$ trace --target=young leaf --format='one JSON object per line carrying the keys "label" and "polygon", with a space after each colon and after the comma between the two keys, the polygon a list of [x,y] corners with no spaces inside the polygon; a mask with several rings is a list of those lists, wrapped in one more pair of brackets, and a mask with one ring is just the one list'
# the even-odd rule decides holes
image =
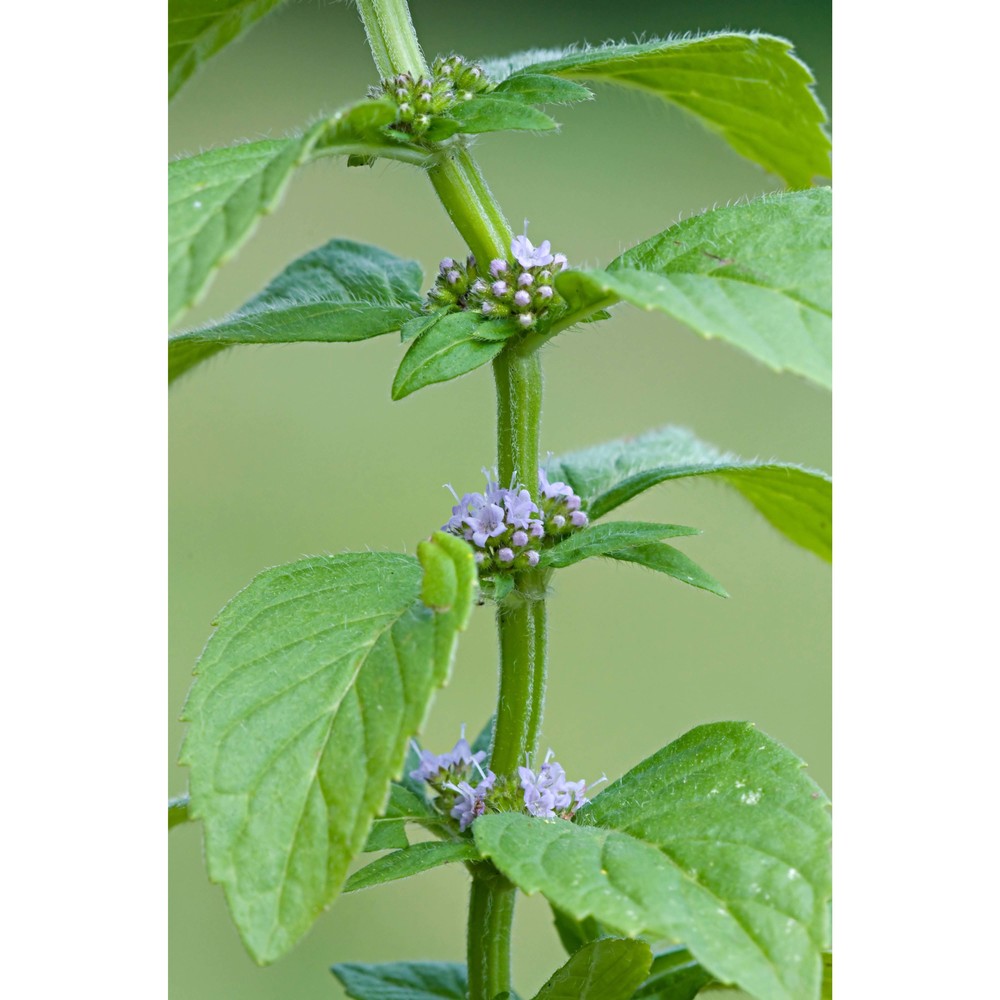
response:
{"label": "young leaf", "polygon": [[558,289],[571,305],[570,315],[623,300],[649,311],[662,310],[706,337],[719,337],[777,371],[793,371],[829,388],[831,383],[831,192],[827,188],[764,196],[751,202],[710,211],[677,224],[623,254],[602,271],[564,271],[555,278]]}
{"label": "young leaf", "polygon": [[340,982],[348,996],[354,1000],[467,1000],[467,974],[465,965],[437,962],[396,962],[376,965],[366,965],[358,963],[342,963],[333,966],[331,970]]}
{"label": "young leaf", "polygon": [[450,113],[452,118],[459,123],[461,133],[472,134],[506,130],[549,130],[557,127],[557,123],[548,115],[519,100],[510,100],[489,95],[474,98],[453,108]]}
{"label": "young leaf", "polygon": [[363,848],[363,853],[368,853],[387,850],[405,849],[410,846],[405,829],[405,820],[375,818]]}
{"label": "young leaf", "polygon": [[401,772],[409,738],[420,728],[435,689],[447,679],[458,631],[466,624],[455,613],[434,614],[419,599],[421,572],[417,560],[405,555],[370,552],[308,559],[262,573],[224,609],[200,659],[184,713],[190,725],[181,760],[191,768],[191,813],[205,824],[206,861],[211,879],[223,885],[232,916],[251,955],[263,964],[287,952],[338,894],[351,859],[362,850],[374,817],[384,813],[391,780]]}
{"label": "young leaf", "polygon": [[325,126],[318,122],[299,137],[250,143],[210,151],[171,163],[169,169],[168,255],[169,269],[169,323],[173,323],[199,299],[217,269],[236,252],[249,236],[261,217],[272,210],[280,199],[293,172],[305,159]]}
{"label": "young leaf", "polygon": [[553,923],[562,944],[568,954],[572,955],[585,945],[602,937],[608,936],[606,929],[596,920],[592,917],[588,917],[578,920],[567,913],[550,904],[553,915]]}
{"label": "young leaf", "polygon": [[415,844],[381,857],[355,872],[344,885],[343,892],[351,892],[411,876],[448,863],[480,860],[475,846],[468,841],[458,842],[429,841]]}
{"label": "young leaf", "polygon": [[523,73],[508,78],[500,83],[491,94],[521,101],[527,104],[566,104],[592,100],[594,95],[587,87],[559,77],[542,74]]}
{"label": "young leaf", "polygon": [[483,751],[486,755],[481,762],[481,766],[485,769],[489,767],[491,751],[496,721],[496,715],[492,714],[471,745],[471,750],[473,754]]}
{"label": "young leaf", "polygon": [[189,796],[185,794],[168,800],[168,830],[186,822],[190,819],[189,808],[190,801]]}
{"label": "young leaf", "polygon": [[621,550],[658,541],[664,538],[696,535],[701,532],[697,529],[678,525],[637,522],[611,522],[592,526],[568,536],[553,547],[543,551],[539,563],[541,567],[561,568],[569,566],[590,557],[611,555]]}
{"label": "young leaf", "polygon": [[660,543],[652,543],[609,552],[600,553],[608,558],[637,564],[665,574],[690,585],[710,592],[725,598],[730,596],[720,583],[683,553],[668,545]]}
{"label": "young leaf", "polygon": [[550,978],[536,995],[535,1000],[630,1000],[635,990],[646,978],[652,959],[650,948],[645,942],[608,937],[586,944],[578,951]]}
{"label": "young leaf", "polygon": [[634,1000],[693,1000],[703,987],[711,983],[714,978],[700,966],[684,946],[679,945],[655,955],[649,972],[649,976],[634,994]]}
{"label": "young leaf", "polygon": [[[404,829],[407,822],[424,824],[436,822],[439,818],[423,797],[404,784],[392,782],[388,803],[381,815],[374,820],[364,848],[365,852],[408,847],[409,843]],[[415,753],[412,760],[409,750],[403,767],[405,775],[416,766]]]}
{"label": "young leaf", "polygon": [[400,337],[402,344],[412,340],[449,314],[444,310],[438,310],[430,313],[421,313],[406,321],[400,329]]}
{"label": "young leaf", "polygon": [[353,342],[395,331],[413,318],[421,303],[422,270],[416,262],[403,259],[377,247],[336,238],[294,261],[260,293],[222,321],[172,337],[169,342],[170,376],[171,381],[206,358],[228,347],[241,344],[270,344],[304,342]]}
{"label": "young leaf", "polygon": [[685,943],[698,962],[719,981],[738,985],[761,1000],[814,1000],[820,993],[822,949],[828,934],[828,904],[830,892],[829,821],[825,796],[802,772],[802,761],[746,723],[722,723],[698,727],[633,769],[577,814],[577,822],[543,822],[513,813],[481,816],[472,827],[479,851],[525,892],[540,891],[556,906],[578,919],[590,916],[631,937],[646,931]]}
{"label": "young leaf", "polygon": [[807,187],[818,177],[830,176],[830,142],[823,128],[827,116],[812,91],[814,77],[792,52],[792,44],[785,39],[763,34],[726,32],[693,37],[656,39],[636,44],[612,43],[603,46],[527,52],[483,65],[492,80],[518,74],[542,74],[638,88],[652,93],[688,111],[710,129],[721,135],[737,152],[783,178],[793,188]]}
{"label": "young leaf", "polygon": [[504,340],[482,340],[475,334],[481,326],[492,323],[503,325],[505,329],[513,327],[508,321],[487,320],[475,312],[456,312],[447,315],[428,329],[424,330],[410,345],[400,364],[392,386],[392,399],[398,400],[428,385],[449,380],[473,370],[489,362],[504,349]]}
{"label": "young leaf", "polygon": [[169,0],[168,12],[169,94],[171,98],[202,63],[246,31],[258,20],[280,4],[284,0]]}
{"label": "young leaf", "polygon": [[832,953],[825,951],[822,957],[823,961],[823,979],[821,993],[821,1000],[833,1000],[833,974]]}
{"label": "young leaf", "polygon": [[591,517],[597,519],[642,492],[664,481],[688,477],[709,476],[735,488],[775,527],[789,539],[829,561],[831,557],[831,481],[824,473],[790,464],[742,459],[697,439],[688,429],[669,425],[636,437],[619,439],[551,459],[545,468],[551,481],[566,481],[583,500]]}

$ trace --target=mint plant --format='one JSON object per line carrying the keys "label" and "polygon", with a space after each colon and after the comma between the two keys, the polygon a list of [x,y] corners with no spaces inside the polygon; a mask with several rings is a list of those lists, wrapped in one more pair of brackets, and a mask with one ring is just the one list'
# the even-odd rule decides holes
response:
{"label": "mint plant", "polygon": [[[566,951],[536,998],[690,998],[712,983],[734,984],[761,1000],[816,999],[829,979],[829,820],[827,800],[791,752],[746,722],[714,722],[681,736],[616,779],[575,775],[540,744],[547,665],[547,606],[556,573],[593,556],[636,564],[722,597],[723,585],[668,541],[696,534],[694,526],[606,519],[615,509],[663,482],[707,475],[739,492],[779,533],[822,558],[830,559],[830,480],[822,473],[789,463],[740,459],[673,425],[553,457],[541,450],[542,360],[553,337],[608,322],[618,304],[669,314],[704,336],[719,338],[775,369],[830,387],[830,191],[810,184],[829,176],[829,144],[809,73],[782,38],[736,32],[520,54],[481,62],[451,51],[426,61],[403,0],[358,0],[377,74],[367,95],[289,138],[244,143],[175,161],[170,168],[170,322],[179,323],[305,162],[336,155],[361,170],[384,158],[425,173],[456,230],[455,249],[432,276],[388,250],[335,237],[291,263],[247,304],[217,322],[172,335],[168,346],[171,381],[210,357],[246,344],[357,341],[398,331],[405,348],[390,387],[394,400],[491,364],[496,383],[497,447],[478,490],[460,482],[411,555],[368,551],[315,557],[263,571],[221,611],[201,657],[184,712],[190,795],[169,803],[169,822],[202,821],[209,878],[221,885],[247,951],[261,964],[282,958],[338,896],[458,863],[470,872],[467,962],[341,963],[332,971],[356,1000],[512,997],[511,926],[518,892],[544,895]],[[790,190],[710,210],[664,229],[600,268],[574,266],[573,252],[501,209],[476,163],[470,138],[485,132],[553,130],[556,107],[593,98],[588,83],[639,87],[684,108],[741,154],[782,178]],[[473,614],[496,616],[500,662],[496,711],[477,736],[439,754],[420,740],[434,694],[463,663],[456,647]],[[172,0],[170,92],[276,2]]]}

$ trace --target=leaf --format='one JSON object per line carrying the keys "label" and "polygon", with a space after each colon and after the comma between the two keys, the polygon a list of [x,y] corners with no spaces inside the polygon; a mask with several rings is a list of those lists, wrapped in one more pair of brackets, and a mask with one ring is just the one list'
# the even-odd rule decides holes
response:
{"label": "leaf", "polygon": [[375,818],[363,848],[363,853],[368,853],[387,850],[405,849],[410,846],[405,829],[405,821],[393,819]]}
{"label": "leaf", "polygon": [[554,925],[561,942],[568,954],[572,955],[586,944],[599,938],[607,936],[607,932],[598,921],[592,917],[588,917],[578,920],[555,906],[551,906]]}
{"label": "leaf", "polygon": [[435,324],[448,313],[442,309],[434,312],[418,315],[409,320],[400,328],[401,342],[405,343],[416,338],[421,333]]}
{"label": "leaf", "polygon": [[495,712],[488,720],[471,745],[471,752],[474,754],[483,751],[486,755],[480,763],[484,770],[488,769],[490,761],[490,754],[494,735],[496,720]]}
{"label": "leaf", "polygon": [[828,902],[830,893],[829,822],[826,799],[791,753],[746,723],[720,723],[698,727],[628,772],[577,814],[576,822],[546,822],[512,813],[481,816],[472,828],[479,851],[526,893],[541,891],[552,904],[579,920],[591,916],[629,937],[647,932],[684,942],[697,961],[719,981],[736,984],[761,1000],[812,1000],[820,995],[821,952],[828,934]]}
{"label": "leaf", "polygon": [[493,323],[509,325],[508,321],[488,320],[473,312],[456,312],[447,315],[416,338],[410,345],[400,364],[392,386],[392,399],[398,400],[428,385],[453,379],[488,363],[503,350],[504,341],[480,340],[475,334],[482,325]]}
{"label": "leaf", "polygon": [[176,826],[185,823],[190,820],[189,809],[189,796],[186,794],[168,800],[168,830],[172,829]]}
{"label": "leaf", "polygon": [[829,561],[831,557],[831,480],[824,473],[792,464],[743,459],[696,438],[688,429],[669,425],[632,438],[622,438],[550,459],[545,468],[551,481],[566,481],[583,500],[591,517],[599,518],[642,492],[664,481],[690,477],[709,476],[735,488],[775,527],[789,539]]}
{"label": "leaf", "polygon": [[720,583],[683,553],[667,544],[653,543],[601,554],[619,561],[631,562],[670,576],[682,582],[725,598],[730,596]]}
{"label": "leaf", "polygon": [[[407,785],[394,781],[390,788],[389,800],[381,815],[374,820],[364,848],[365,852],[408,847],[409,843],[406,836],[405,827],[407,822],[429,825],[434,825],[440,817],[432,810],[423,796],[416,793]],[[416,766],[416,760],[411,760],[409,751],[403,767],[405,775]]]}
{"label": "leaf", "polygon": [[396,962],[376,965],[366,965],[358,963],[342,963],[333,966],[331,970],[340,982],[349,997],[355,1000],[467,1000],[467,974],[465,965],[439,962]]}
{"label": "leaf", "polygon": [[372,887],[383,883],[408,877],[448,863],[480,860],[478,852],[471,842],[453,842],[431,841],[415,844],[381,857],[355,872],[344,885],[343,892],[351,892]]}
{"label": "leaf", "polygon": [[821,1000],[832,1000],[833,996],[833,970],[832,953],[825,951],[822,957],[823,965],[823,977],[821,993]]}
{"label": "leaf", "polygon": [[557,127],[557,123],[548,115],[519,100],[511,100],[490,96],[480,96],[455,106],[449,113],[452,119],[459,123],[461,133],[473,134],[505,130],[549,130]]}
{"label": "leaf", "polygon": [[413,318],[421,303],[422,270],[416,262],[403,259],[377,247],[342,239],[335,239],[295,260],[260,293],[222,321],[171,337],[169,344],[171,381],[209,356],[234,345],[311,342],[353,342],[396,331]]}
{"label": "leaf", "polygon": [[566,537],[554,546],[542,552],[539,562],[540,567],[563,568],[593,556],[606,556],[620,550],[657,541],[664,538],[696,535],[701,532],[697,529],[678,525],[637,522],[611,522],[591,526]]}
{"label": "leaf", "polygon": [[555,283],[574,313],[624,300],[647,311],[662,310],[707,338],[719,337],[777,371],[793,371],[829,388],[831,383],[831,192],[826,188],[800,192],[766,195],[751,202],[710,211],[677,224],[623,254],[602,271],[561,271]]}
{"label": "leaf", "polygon": [[400,773],[409,739],[420,728],[435,689],[447,679],[458,631],[467,624],[455,611],[436,615],[418,600],[422,576],[416,559],[399,554],[369,552],[313,558],[263,572],[225,607],[201,657],[184,715],[190,726],[181,757],[191,770],[191,813],[205,824],[206,858],[210,878],[223,885],[232,915],[250,954],[260,963],[273,961],[289,949],[338,894],[351,859],[361,851],[374,818],[384,812],[392,778]]}
{"label": "leaf", "polygon": [[173,323],[199,299],[217,269],[236,252],[249,236],[262,216],[272,210],[280,199],[293,172],[305,159],[325,126],[320,122],[299,137],[250,143],[210,151],[171,163],[169,169],[169,251],[169,323]]}
{"label": "leaf", "polygon": [[611,43],[603,46],[527,52],[483,65],[492,80],[515,74],[546,74],[638,88],[652,93],[694,115],[706,127],[722,136],[737,152],[783,178],[793,188],[807,187],[817,177],[830,177],[830,141],[823,128],[827,116],[812,90],[814,79],[808,68],[793,54],[790,41],[766,34],[723,32],[699,36],[655,39],[637,44]]}
{"label": "leaf", "polygon": [[586,944],[578,951],[550,978],[536,995],[535,1000],[630,1000],[634,991],[646,978],[652,959],[649,947],[645,942],[614,938],[605,938]]}
{"label": "leaf", "polygon": [[700,966],[684,946],[678,945],[654,956],[648,977],[634,995],[635,1000],[693,1000],[703,987],[711,983],[714,978]]}
{"label": "leaf", "polygon": [[506,98],[512,98],[528,104],[566,104],[592,100],[594,95],[587,87],[558,77],[541,74],[522,73],[508,78],[500,83],[491,93]]}
{"label": "leaf", "polygon": [[249,29],[255,22],[280,4],[284,0],[170,0],[168,11],[169,97],[173,97],[182,85],[202,63]]}

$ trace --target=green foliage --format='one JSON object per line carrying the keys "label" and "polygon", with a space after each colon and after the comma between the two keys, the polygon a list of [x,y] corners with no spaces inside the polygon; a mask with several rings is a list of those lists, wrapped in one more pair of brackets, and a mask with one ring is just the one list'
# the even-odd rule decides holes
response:
{"label": "green foliage", "polygon": [[590,557],[612,555],[620,550],[648,544],[669,537],[699,535],[699,529],[677,525],[636,522],[611,522],[591,526],[565,538],[555,546],[542,552],[539,565],[543,567],[560,568],[569,566]]}
{"label": "green foliage", "polygon": [[484,64],[493,79],[519,74],[552,74],[560,77],[635,87],[654,94],[695,115],[705,126],[721,135],[737,152],[783,178],[791,187],[801,188],[830,175],[829,140],[822,126],[827,116],[812,91],[813,75],[793,54],[790,41],[765,34],[728,32],[691,37],[655,39],[637,44],[613,43],[598,47],[570,47],[559,52],[531,51]]}
{"label": "green foliage", "polygon": [[204,650],[184,713],[190,727],[181,758],[191,768],[191,813],[205,823],[206,857],[210,877],[224,886],[233,918],[251,955],[259,962],[272,961],[288,950],[339,892],[350,860],[362,850],[374,817],[383,813],[392,778],[400,773],[409,738],[420,728],[435,688],[447,679],[458,630],[466,623],[453,612],[435,615],[419,599],[421,571],[413,557],[386,553],[363,553],[309,559],[262,573],[220,613],[217,628]]}
{"label": "green foliage", "polygon": [[554,925],[561,942],[568,954],[572,955],[586,944],[597,939],[608,935],[605,928],[591,916],[579,920],[551,905]]}
{"label": "green foliage", "polygon": [[459,131],[469,134],[506,130],[548,130],[556,128],[557,124],[551,117],[528,104],[521,101],[487,95],[477,97],[463,104],[457,105],[451,112],[451,117],[459,124]]}
{"label": "green foliage", "polygon": [[[405,829],[406,823],[415,823],[430,826],[436,825],[440,817],[429,807],[426,799],[406,786],[394,781],[390,788],[389,800],[381,815],[374,820],[364,848],[366,852],[409,847]],[[403,768],[405,773],[410,767],[409,753]]]}
{"label": "green foliage", "polygon": [[669,545],[655,543],[647,545],[641,545],[606,553],[607,557],[620,561],[633,563],[665,574],[687,584],[710,592],[722,597],[729,597],[728,593],[720,583],[683,553]]}
{"label": "green foliage", "polygon": [[169,96],[173,97],[182,85],[202,63],[250,28],[255,22],[280,4],[284,0],[169,0],[168,13]]}
{"label": "green foliage", "polygon": [[183,795],[168,800],[168,830],[176,826],[186,822],[190,819],[189,808],[190,801],[188,795]]}
{"label": "green foliage", "polygon": [[344,885],[343,892],[352,892],[414,875],[448,863],[479,860],[479,854],[474,845],[469,841],[455,842],[429,841],[415,844],[381,857],[355,872]]}
{"label": "green foliage", "polygon": [[492,92],[495,96],[518,99],[530,104],[566,104],[592,100],[594,95],[588,88],[572,81],[543,74],[522,73],[503,80]]}
{"label": "green foliage", "polygon": [[467,1000],[467,973],[464,965],[436,962],[397,962],[374,965],[366,965],[358,963],[345,963],[334,965],[331,970],[340,982],[348,996],[354,1000]]}
{"label": "green foliage", "polygon": [[794,542],[830,561],[831,555],[832,492],[830,479],[824,473],[789,464],[742,459],[696,438],[689,430],[674,426],[666,426],[635,437],[618,439],[551,459],[547,464],[549,479],[566,481],[583,499],[592,518],[600,517],[646,490],[668,480],[705,476],[720,480],[738,491],[777,529]]}
{"label": "green foliage", "polygon": [[199,299],[218,267],[235,254],[249,236],[261,217],[275,207],[295,169],[305,160],[325,126],[319,122],[299,137],[250,143],[214,150],[173,162],[169,169],[169,321],[172,325]]}
{"label": "green foliage", "polygon": [[761,1000],[802,1000],[819,997],[822,950],[827,938],[830,885],[829,820],[826,800],[793,754],[746,723],[722,723],[698,727],[638,765],[582,809],[575,822],[542,822],[517,814],[484,815],[472,825],[479,851],[525,892],[541,891],[553,905],[579,920],[590,916],[631,937],[646,932],[684,941],[695,958],[719,981],[737,984]]}
{"label": "green foliage", "polygon": [[272,344],[302,342],[346,342],[357,341],[395,331],[414,318],[421,305],[422,270],[416,262],[401,259],[377,247],[336,238],[294,261],[260,293],[222,321],[172,337],[169,342],[169,377],[171,381],[192,368],[197,363],[227,347],[242,344]]}
{"label": "green foliage", "polygon": [[535,1000],[630,1000],[635,990],[645,980],[653,957],[646,942],[608,937],[585,944],[550,978],[536,995]]}
{"label": "green foliage", "polygon": [[623,300],[648,311],[657,310],[667,313],[707,337],[720,337],[777,371],[790,370],[829,388],[831,383],[831,193],[827,188],[764,196],[748,203],[714,210],[681,222],[623,254],[602,271],[566,271],[557,276],[556,286],[574,310],[587,311]]}
{"label": "green foliage", "polygon": [[713,979],[694,959],[684,946],[676,946],[655,955],[647,978],[634,995],[635,1000],[692,1000],[704,986],[708,985]]}
{"label": "green foliage", "polygon": [[398,400],[426,386],[458,377],[493,360],[504,347],[504,339],[483,339],[480,332],[483,328],[492,327],[489,334],[498,329],[510,336],[518,331],[514,322],[489,320],[474,312],[454,312],[442,316],[437,322],[424,329],[411,343],[400,364],[392,386],[392,399]]}

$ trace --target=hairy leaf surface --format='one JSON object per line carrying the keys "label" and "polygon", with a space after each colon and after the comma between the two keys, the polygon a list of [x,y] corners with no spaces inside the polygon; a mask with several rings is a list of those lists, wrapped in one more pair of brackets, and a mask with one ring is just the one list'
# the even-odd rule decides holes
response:
{"label": "hairy leaf surface", "polygon": [[531,51],[483,64],[492,80],[520,74],[550,74],[565,78],[623,85],[653,93],[693,114],[701,123],[724,138],[737,152],[782,178],[793,188],[807,187],[818,177],[830,176],[830,141],[823,128],[827,116],[812,90],[814,79],[808,68],[793,54],[790,41],[765,34],[724,32],[700,36],[654,39],[637,44],[611,43],[603,46]]}
{"label": "hairy leaf surface", "polygon": [[590,557],[611,555],[620,550],[648,544],[669,537],[698,535],[701,530],[679,525],[638,522],[610,522],[590,526],[567,537],[553,547],[542,551],[539,563],[541,567],[564,568]]}
{"label": "hairy leaf surface", "polygon": [[233,918],[251,955],[259,962],[271,962],[289,949],[338,894],[351,859],[362,850],[374,817],[384,813],[392,779],[400,774],[409,739],[421,726],[433,693],[447,678],[457,633],[466,622],[454,613],[434,614],[419,601],[421,574],[417,560],[403,555],[370,552],[308,559],[262,573],[222,611],[197,667],[197,676],[184,711],[190,726],[181,758],[191,769],[191,813],[205,824],[206,858],[210,877],[223,885]]}
{"label": "hairy leaf surface", "polygon": [[[374,820],[364,848],[365,852],[409,847],[409,843],[405,831],[406,823],[428,824],[436,822],[438,817],[428,804],[426,799],[416,794],[408,787],[398,782],[392,782],[388,802],[381,814]],[[403,766],[405,775],[407,768],[412,769],[410,754],[408,750],[407,759]]]}
{"label": "hairy leaf surface", "polygon": [[722,597],[729,597],[728,593],[718,581],[683,553],[671,546],[661,543],[653,543],[602,553],[607,557],[619,561],[630,562],[662,573],[689,585],[708,591]]}
{"label": "hairy leaf surface", "polygon": [[705,476],[720,480],[740,492],[776,529],[798,544],[829,561],[831,557],[832,487],[827,474],[792,464],[743,459],[698,439],[687,429],[669,425],[632,438],[622,438],[550,459],[546,467],[550,481],[565,480],[584,501],[591,518],[598,518],[655,485],[669,480]]}
{"label": "hairy leaf surface", "polygon": [[594,95],[588,88],[572,81],[554,76],[539,74],[521,73],[503,80],[491,94],[516,99],[529,104],[566,104],[592,100]]}
{"label": "hairy leaf surface", "polygon": [[708,972],[697,963],[689,951],[684,946],[677,946],[658,953],[654,956],[648,977],[634,994],[634,1000],[693,1000],[703,987],[709,984],[713,978]]}
{"label": "hairy leaf surface", "polygon": [[480,860],[478,852],[472,842],[456,842],[430,841],[415,844],[381,857],[355,872],[344,885],[343,892],[352,892],[414,875],[448,863]]}
{"label": "hairy leaf surface", "polygon": [[458,377],[491,361],[503,350],[506,338],[485,340],[476,334],[480,328],[490,324],[515,332],[515,327],[506,321],[488,320],[473,312],[456,312],[447,315],[418,335],[411,343],[399,366],[392,387],[392,399],[398,400],[426,386]]}
{"label": "hairy leaf surface", "polygon": [[653,957],[646,942],[608,937],[586,944],[555,972],[536,995],[535,1000],[630,1000],[635,990],[645,980]]}
{"label": "hairy leaf surface", "polygon": [[601,271],[563,271],[555,281],[573,311],[586,311],[622,300],[649,311],[666,312],[705,337],[719,337],[777,371],[793,371],[829,388],[831,381],[831,193],[827,188],[766,196],[750,202],[713,210],[679,223],[626,252]]}
{"label": "hairy leaf surface", "polygon": [[284,0],[169,0],[168,13],[168,36],[169,96],[173,97],[182,85],[202,63],[245,32],[258,20],[280,4]]}
{"label": "hairy leaf surface", "polygon": [[240,344],[271,344],[305,342],[352,342],[395,331],[412,319],[421,305],[422,270],[416,262],[402,259],[377,247],[342,239],[335,239],[295,260],[260,293],[222,321],[171,337],[169,344],[171,381],[199,362],[225,348]]}
{"label": "hairy leaf surface", "polygon": [[525,892],[541,891],[551,903],[578,920],[590,916],[631,937],[647,932],[684,942],[698,962],[723,983],[735,983],[762,1000],[814,1000],[820,993],[822,950],[827,938],[830,886],[829,817],[823,792],[802,772],[801,760],[747,723],[721,723],[698,727],[638,765],[582,809],[574,822],[543,822],[517,814],[483,815],[472,826],[478,849]]}
{"label": "hairy leaf surface", "polygon": [[352,1000],[467,1000],[467,974],[465,965],[437,962],[395,962],[376,965],[366,965],[358,963],[343,963],[332,966],[332,971]]}
{"label": "hairy leaf surface", "polygon": [[486,95],[458,105],[448,113],[459,124],[461,133],[473,134],[505,130],[552,130],[558,125],[550,116],[522,101]]}

